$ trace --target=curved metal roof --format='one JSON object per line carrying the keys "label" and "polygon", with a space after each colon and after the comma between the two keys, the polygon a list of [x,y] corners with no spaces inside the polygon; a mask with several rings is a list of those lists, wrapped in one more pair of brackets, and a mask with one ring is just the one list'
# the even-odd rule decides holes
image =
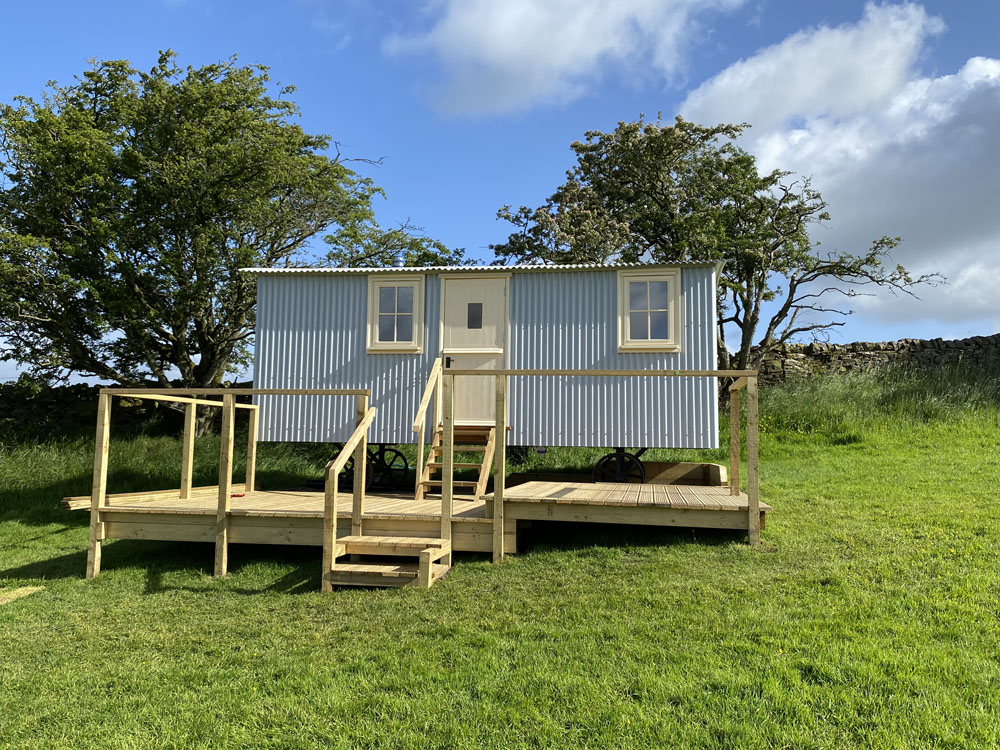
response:
{"label": "curved metal roof", "polygon": [[239,271],[260,275],[281,274],[354,274],[389,273],[456,273],[559,272],[583,270],[598,270],[648,268],[712,268],[721,265],[715,262],[690,263],[615,263],[607,264],[593,263],[556,265],[532,264],[474,266],[430,266],[408,267],[359,267],[351,268],[327,267],[242,268]]}

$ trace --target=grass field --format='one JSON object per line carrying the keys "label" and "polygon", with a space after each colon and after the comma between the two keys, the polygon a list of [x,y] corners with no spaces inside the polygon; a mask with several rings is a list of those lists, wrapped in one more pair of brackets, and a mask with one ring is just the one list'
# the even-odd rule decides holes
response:
{"label": "grass field", "polygon": [[[89,492],[91,440],[73,437],[6,444],[0,453],[0,592],[35,585],[42,591],[0,606],[0,747],[330,747],[357,748],[483,747],[988,747],[1000,743],[1000,524],[996,496],[1000,481],[1000,378],[994,373],[949,372],[938,376],[900,374],[816,381],[762,393],[761,499],[775,507],[758,551],[732,532],[536,525],[522,553],[496,566],[475,555],[460,556],[449,577],[429,590],[318,592],[319,549],[233,547],[230,577],[213,580],[211,546],[121,541],[106,544],[101,578],[83,581],[88,515],[58,510],[61,496]],[[173,437],[137,434],[112,441],[111,491],[172,486],[181,448]],[[258,475],[265,486],[281,486],[317,474],[323,451],[314,447],[263,446]],[[515,469],[584,467],[594,456],[581,450],[554,450]],[[199,481],[212,484],[217,444],[206,438],[198,451]]]}

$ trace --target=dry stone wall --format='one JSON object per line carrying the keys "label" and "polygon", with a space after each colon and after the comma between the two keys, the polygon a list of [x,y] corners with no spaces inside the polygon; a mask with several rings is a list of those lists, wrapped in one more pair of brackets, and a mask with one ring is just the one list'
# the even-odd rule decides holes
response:
{"label": "dry stone wall", "polygon": [[842,373],[873,370],[892,365],[903,365],[928,368],[957,364],[977,365],[1000,364],[1000,334],[955,340],[929,339],[904,339],[888,342],[858,342],[847,344],[832,344],[816,342],[808,344],[790,344],[765,356],[759,368],[761,381],[771,384],[822,373]]}

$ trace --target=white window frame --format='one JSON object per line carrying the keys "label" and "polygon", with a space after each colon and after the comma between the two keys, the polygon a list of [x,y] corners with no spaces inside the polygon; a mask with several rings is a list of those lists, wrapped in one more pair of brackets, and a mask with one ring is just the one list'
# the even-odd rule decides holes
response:
{"label": "white window frame", "polygon": [[[682,311],[681,296],[681,269],[649,271],[618,271],[618,352],[681,352]],[[628,285],[630,281],[661,282],[668,282],[668,311],[669,338],[665,340],[631,339],[630,334],[629,300]]]}
{"label": "white window frame", "polygon": [[[369,275],[368,281],[367,330],[367,345],[366,352],[372,354],[418,354],[423,352],[424,328],[424,276],[398,276],[391,273],[383,276]],[[402,287],[405,286],[413,287],[413,342],[379,342],[378,337],[378,306],[379,290],[384,287]]]}

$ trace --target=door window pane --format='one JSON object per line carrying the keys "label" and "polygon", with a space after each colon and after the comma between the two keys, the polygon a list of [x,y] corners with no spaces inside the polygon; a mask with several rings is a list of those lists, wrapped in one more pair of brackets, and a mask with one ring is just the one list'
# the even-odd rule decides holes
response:
{"label": "door window pane", "polygon": [[647,302],[648,282],[629,282],[629,310],[649,310]]}
{"label": "door window pane", "polygon": [[383,286],[379,288],[379,313],[393,313],[396,309],[396,287]]}
{"label": "door window pane", "polygon": [[630,315],[630,338],[636,340],[645,340],[649,338],[648,331],[648,313],[644,312],[632,312]]}
{"label": "door window pane", "polygon": [[413,286],[401,286],[396,288],[397,292],[396,312],[401,313],[413,313]]}
{"label": "door window pane", "polygon": [[668,315],[667,311],[652,311],[649,315],[650,325],[649,338],[655,340],[665,340],[669,339]]}
{"label": "door window pane", "polygon": [[483,305],[482,303],[468,303],[467,324],[468,329],[482,329]]}
{"label": "door window pane", "polygon": [[649,282],[649,310],[668,310],[668,282]]}
{"label": "door window pane", "polygon": [[403,342],[413,342],[413,316],[410,314],[400,314],[396,316],[396,341]]}

